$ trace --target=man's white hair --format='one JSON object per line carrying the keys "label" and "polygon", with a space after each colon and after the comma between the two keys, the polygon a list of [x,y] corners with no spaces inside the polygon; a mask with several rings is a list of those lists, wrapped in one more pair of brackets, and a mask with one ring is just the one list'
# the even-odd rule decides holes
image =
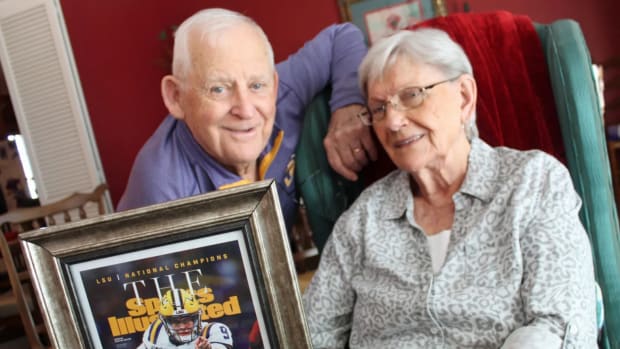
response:
{"label": "man's white hair", "polygon": [[264,41],[268,56],[271,63],[275,66],[273,50],[269,41],[266,35],[260,26],[252,19],[240,13],[225,9],[217,8],[212,8],[199,11],[184,21],[175,31],[174,40],[172,71],[173,75],[179,78],[183,78],[187,73],[190,66],[190,57],[191,59],[189,44],[191,32],[198,31],[200,40],[213,36],[224,30],[232,28],[242,23],[248,24],[253,27]]}

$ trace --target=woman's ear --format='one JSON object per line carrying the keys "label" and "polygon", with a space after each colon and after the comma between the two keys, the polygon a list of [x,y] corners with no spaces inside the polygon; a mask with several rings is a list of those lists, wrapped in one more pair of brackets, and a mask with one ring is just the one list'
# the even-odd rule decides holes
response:
{"label": "woman's ear", "polygon": [[475,112],[477,96],[477,86],[475,80],[470,74],[465,74],[460,77],[460,83],[461,105],[460,107],[461,111],[461,123],[466,124]]}
{"label": "woman's ear", "polygon": [[162,79],[161,86],[161,90],[162,96],[164,103],[168,110],[171,115],[177,119],[184,119],[184,112],[181,106],[180,100],[181,92],[181,84],[179,80],[175,77],[171,75],[167,75]]}

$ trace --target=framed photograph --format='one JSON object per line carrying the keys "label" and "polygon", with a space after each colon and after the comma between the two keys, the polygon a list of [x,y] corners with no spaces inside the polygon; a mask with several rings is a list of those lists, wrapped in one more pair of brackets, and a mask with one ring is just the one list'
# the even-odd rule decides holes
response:
{"label": "framed photograph", "polygon": [[391,34],[401,29],[425,19],[434,17],[433,0],[339,0],[341,15],[344,21],[350,21],[359,27],[364,33],[369,44],[371,44],[380,38]]}
{"label": "framed photograph", "polygon": [[[52,345],[57,348],[93,348],[136,349],[145,341],[157,344],[182,339],[184,344],[198,339],[180,336],[173,327],[172,308],[175,314],[199,314],[200,334],[216,332],[218,340],[239,348],[311,348],[289,243],[280,209],[275,181],[264,181],[133,210],[107,215],[23,234],[20,238],[31,272]],[[206,331],[211,327],[218,331]]]}

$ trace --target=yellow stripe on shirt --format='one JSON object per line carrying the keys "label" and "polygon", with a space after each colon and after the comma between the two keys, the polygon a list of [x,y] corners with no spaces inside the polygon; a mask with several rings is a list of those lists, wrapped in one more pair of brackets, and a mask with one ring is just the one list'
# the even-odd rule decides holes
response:
{"label": "yellow stripe on shirt", "polygon": [[244,179],[239,180],[239,181],[223,185],[218,188],[218,190],[220,190],[235,187],[246,184],[252,183],[250,180]]}
{"label": "yellow stripe on shirt", "polygon": [[[265,179],[264,178],[268,169],[274,160],[278,152],[282,142],[284,135],[284,131],[280,130],[274,142],[274,145],[270,152],[264,156],[259,166],[259,180]],[[218,190],[226,189],[246,184],[252,183],[252,181],[245,179],[241,179],[241,180],[231,183],[220,186]]]}
{"label": "yellow stripe on shirt", "polygon": [[273,147],[269,153],[265,155],[260,164],[259,169],[259,179],[264,179],[267,171],[271,164],[274,160],[278,152],[284,136],[284,130],[280,130],[275,140]]}

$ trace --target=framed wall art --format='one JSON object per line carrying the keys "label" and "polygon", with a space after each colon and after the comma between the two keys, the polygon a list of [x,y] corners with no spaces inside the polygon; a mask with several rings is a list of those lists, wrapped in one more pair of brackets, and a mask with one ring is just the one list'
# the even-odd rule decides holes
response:
{"label": "framed wall art", "polygon": [[52,344],[58,348],[137,349],[155,325],[165,321],[160,315],[160,305],[166,302],[165,297],[179,290],[192,295],[204,326],[214,322],[225,325],[223,332],[236,348],[248,348],[251,344],[264,348],[310,348],[310,341],[304,318],[298,284],[274,182],[263,181],[243,186],[31,232],[23,234],[20,238],[33,278]]}
{"label": "framed wall art", "polygon": [[380,38],[391,34],[403,28],[439,14],[445,14],[445,6],[443,0],[338,0],[341,12],[342,19],[345,21],[350,21],[359,27],[364,33],[369,44],[371,44]]}

